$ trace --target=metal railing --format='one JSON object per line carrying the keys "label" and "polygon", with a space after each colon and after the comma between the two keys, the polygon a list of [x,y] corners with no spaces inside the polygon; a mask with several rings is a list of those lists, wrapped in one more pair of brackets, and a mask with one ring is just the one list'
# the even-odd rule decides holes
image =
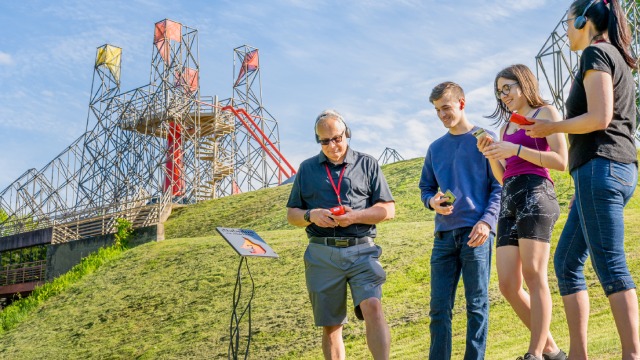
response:
{"label": "metal railing", "polygon": [[45,281],[46,260],[40,260],[38,261],[8,265],[0,268],[0,286],[4,286],[23,283],[39,281]]}
{"label": "metal railing", "polygon": [[162,199],[158,203],[146,205],[135,204],[136,206],[130,208],[118,209],[113,209],[105,208],[104,214],[87,218],[80,218],[77,220],[55,224],[53,227],[52,244],[56,244],[96,236],[114,233],[116,232],[116,220],[120,217],[131,222],[133,228],[139,228],[156,224],[160,221],[160,215],[166,205],[171,206],[166,199]]}

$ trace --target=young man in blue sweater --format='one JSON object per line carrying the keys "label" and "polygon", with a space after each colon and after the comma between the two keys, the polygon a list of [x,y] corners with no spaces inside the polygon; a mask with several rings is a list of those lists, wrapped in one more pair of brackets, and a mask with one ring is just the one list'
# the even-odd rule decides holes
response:
{"label": "young man in blue sweater", "polygon": [[[452,313],[457,285],[461,275],[464,283],[467,314],[467,334],[464,360],[484,359],[488,329],[489,308],[488,289],[491,266],[492,245],[500,206],[501,187],[493,175],[488,161],[477,148],[477,140],[473,134],[478,129],[467,120],[464,110],[465,106],[464,92],[458,84],[451,82],[444,82],[433,89],[429,99],[448,132],[430,145],[426,155],[420,182],[421,198],[426,207],[435,211],[435,237],[431,260],[431,279],[430,324],[431,342],[429,358],[437,360],[450,359],[452,350]],[[495,140],[495,134],[489,133]]]}

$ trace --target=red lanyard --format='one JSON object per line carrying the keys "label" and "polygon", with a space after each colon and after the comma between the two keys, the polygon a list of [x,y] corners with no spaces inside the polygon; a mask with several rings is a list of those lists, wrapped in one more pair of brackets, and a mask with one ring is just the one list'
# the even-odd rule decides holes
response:
{"label": "red lanyard", "polygon": [[328,176],[328,178],[337,196],[338,202],[339,205],[343,205],[341,203],[340,189],[343,176],[347,166],[347,164],[343,167],[340,173],[337,188],[332,178],[328,165],[325,162],[325,166]]}

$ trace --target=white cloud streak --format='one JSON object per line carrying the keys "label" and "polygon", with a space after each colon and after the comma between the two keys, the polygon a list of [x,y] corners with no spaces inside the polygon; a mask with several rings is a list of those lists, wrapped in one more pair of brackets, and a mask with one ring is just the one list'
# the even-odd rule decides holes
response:
{"label": "white cloud streak", "polygon": [[13,59],[11,55],[0,51],[0,66],[5,65],[12,65],[13,63]]}

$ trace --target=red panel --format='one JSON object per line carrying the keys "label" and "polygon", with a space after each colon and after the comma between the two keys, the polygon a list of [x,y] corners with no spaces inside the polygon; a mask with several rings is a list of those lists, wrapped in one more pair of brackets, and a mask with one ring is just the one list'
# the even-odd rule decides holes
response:
{"label": "red panel", "polygon": [[238,194],[242,192],[238,186],[235,180],[233,180],[232,183],[232,193],[233,195]]}
{"label": "red panel", "polygon": [[170,59],[170,44],[169,40],[180,42],[181,40],[181,24],[170,20],[164,20],[155,24],[154,39],[154,43],[158,49],[159,52],[165,63],[169,63]]}
{"label": "red panel", "polygon": [[154,44],[161,40],[168,40],[181,41],[181,24],[167,19],[156,23],[155,25],[154,40]]}
{"label": "red panel", "polygon": [[180,86],[184,86],[189,92],[194,92],[198,87],[198,71],[190,68],[186,68],[182,74],[176,72],[176,85]]}
{"label": "red panel", "polygon": [[259,66],[259,61],[258,50],[256,49],[246,54],[244,59],[237,79],[235,85],[239,83],[244,75],[256,70]]}
{"label": "red panel", "polygon": [[165,62],[165,63],[169,64],[170,54],[170,43],[163,39],[155,43],[161,56]]}
{"label": "red panel", "polygon": [[184,194],[185,182],[182,175],[183,171],[183,166],[182,162],[183,158],[181,142],[182,144],[181,129],[182,131],[180,124],[173,122],[169,122],[169,131],[167,139],[168,143],[168,152],[166,162],[167,174],[165,178],[164,191],[166,192],[170,190],[173,196],[180,196]]}

